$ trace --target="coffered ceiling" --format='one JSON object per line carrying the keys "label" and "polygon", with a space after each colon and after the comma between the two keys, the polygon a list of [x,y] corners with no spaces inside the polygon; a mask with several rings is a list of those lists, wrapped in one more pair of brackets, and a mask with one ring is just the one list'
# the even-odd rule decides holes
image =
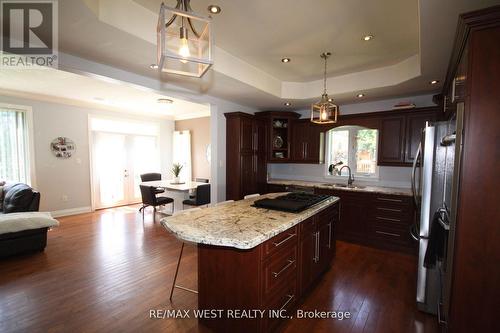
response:
{"label": "coffered ceiling", "polygon": [[[339,104],[358,102],[357,93],[364,93],[363,101],[439,92],[447,69],[459,14],[496,4],[500,4],[500,0],[300,0],[191,0],[192,9],[201,14],[208,15],[208,4],[220,5],[222,13],[213,16],[215,42],[214,65],[202,79],[196,79],[164,74],[148,67],[156,61],[156,26],[161,0],[59,0],[59,47],[61,52],[158,81],[168,96],[171,87],[178,87],[200,95],[208,94],[258,109],[304,109],[321,94],[323,65],[319,55],[323,50],[334,53],[329,61],[328,92]],[[61,63],[61,70],[78,73],[71,65]],[[364,35],[374,35],[371,41],[362,41]],[[291,63],[281,63],[283,57],[291,57]],[[429,80],[440,80],[438,85],[430,85]],[[169,5],[175,5],[175,0],[163,0]],[[282,105],[288,100],[293,106],[286,108]],[[89,67],[87,72],[101,74]]]}

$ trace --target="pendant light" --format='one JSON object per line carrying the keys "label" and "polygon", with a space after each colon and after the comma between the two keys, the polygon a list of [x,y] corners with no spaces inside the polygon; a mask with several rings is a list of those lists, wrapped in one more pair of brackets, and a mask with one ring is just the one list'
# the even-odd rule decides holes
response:
{"label": "pendant light", "polygon": [[194,13],[190,6],[190,0],[177,0],[177,4],[175,8],[167,6],[163,3],[161,4],[157,29],[157,57],[158,69],[167,73],[196,77],[202,77],[213,64],[212,55],[212,51],[213,47],[212,42],[211,18],[202,16]]}
{"label": "pendant light", "polygon": [[327,52],[320,54],[320,58],[324,59],[324,90],[320,100],[312,105],[311,110],[311,122],[319,124],[328,124],[337,122],[338,114],[338,106],[333,103],[331,98],[328,97],[327,90],[327,60],[331,53]]}

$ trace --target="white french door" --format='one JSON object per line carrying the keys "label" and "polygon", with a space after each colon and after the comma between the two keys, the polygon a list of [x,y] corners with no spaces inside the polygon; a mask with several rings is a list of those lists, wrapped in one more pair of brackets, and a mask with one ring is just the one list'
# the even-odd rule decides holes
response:
{"label": "white french door", "polygon": [[141,181],[139,175],[149,172],[160,172],[157,136],[154,136],[114,133],[93,131],[93,145],[92,149],[93,153],[93,178],[94,204],[96,209],[105,208],[136,203],[141,201],[141,197],[139,185]]}

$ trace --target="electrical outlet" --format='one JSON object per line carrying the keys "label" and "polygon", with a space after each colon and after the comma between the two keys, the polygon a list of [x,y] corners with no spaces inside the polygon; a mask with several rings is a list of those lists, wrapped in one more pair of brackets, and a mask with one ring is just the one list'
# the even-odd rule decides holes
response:
{"label": "electrical outlet", "polygon": [[61,199],[63,202],[67,202],[69,200],[67,195],[62,195]]}

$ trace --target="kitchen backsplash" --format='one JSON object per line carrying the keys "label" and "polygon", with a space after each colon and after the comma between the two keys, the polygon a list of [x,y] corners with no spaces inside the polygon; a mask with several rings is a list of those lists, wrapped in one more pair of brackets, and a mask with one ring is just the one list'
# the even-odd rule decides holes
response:
{"label": "kitchen backsplash", "polygon": [[[268,164],[268,178],[273,179],[285,179],[311,181],[328,183],[329,182],[336,183],[347,182],[347,179],[334,179],[325,177],[325,165],[323,164],[318,165],[312,164],[283,164]],[[379,169],[379,177],[377,180],[373,179],[368,180],[366,179],[355,177],[355,184],[361,184],[381,186],[403,188],[411,188],[411,167],[388,167],[381,166]]]}

